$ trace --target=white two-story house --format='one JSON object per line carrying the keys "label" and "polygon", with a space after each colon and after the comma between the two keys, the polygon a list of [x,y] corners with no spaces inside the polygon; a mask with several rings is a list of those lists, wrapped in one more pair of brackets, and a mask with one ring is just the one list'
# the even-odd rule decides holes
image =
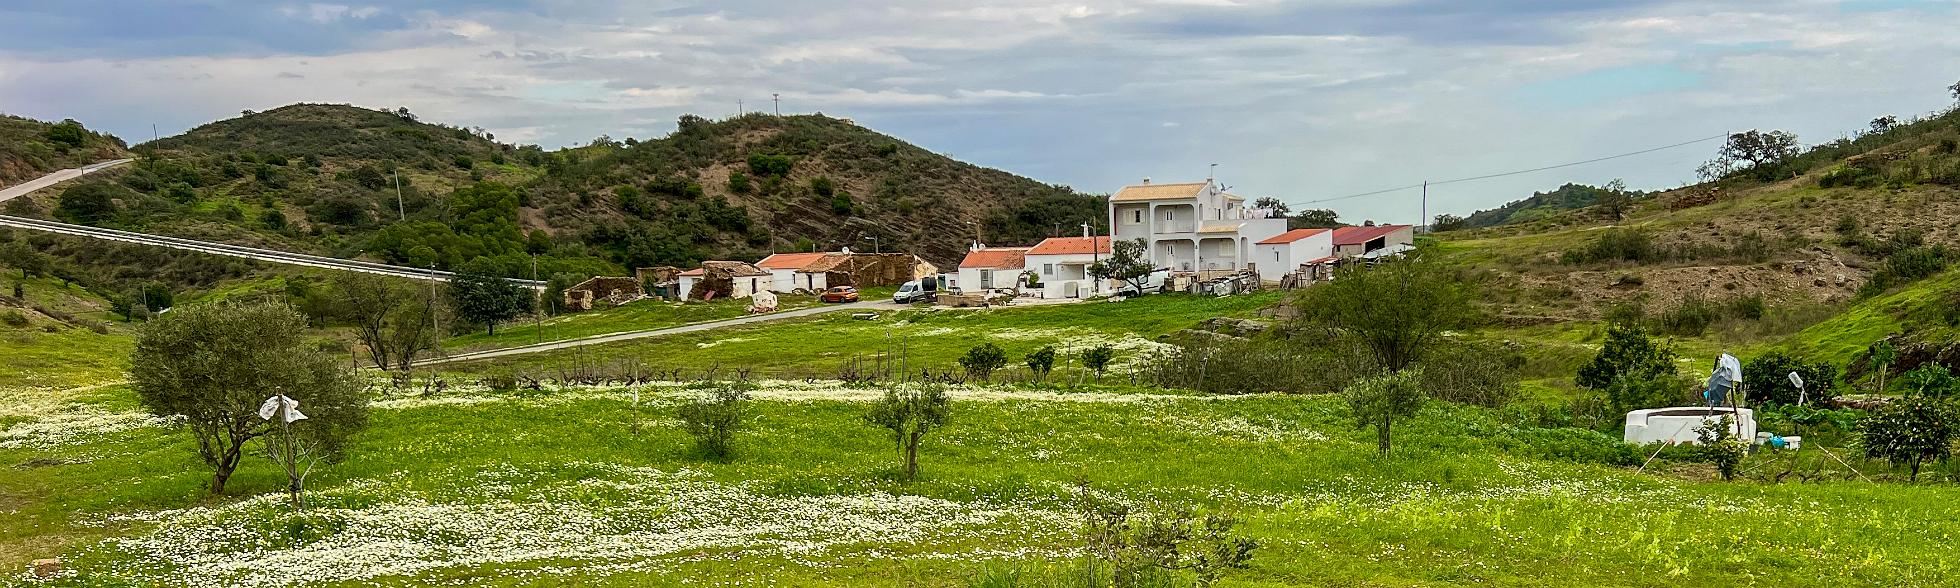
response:
{"label": "white two-story house", "polygon": [[1270,217],[1268,210],[1245,208],[1244,198],[1224,192],[1213,180],[1189,183],[1155,184],[1146,179],[1143,183],[1124,187],[1110,198],[1110,223],[1115,241],[1126,241],[1141,238],[1147,243],[1149,257],[1157,267],[1177,272],[1219,271],[1263,269],[1254,255],[1256,243],[1287,231],[1286,219]]}

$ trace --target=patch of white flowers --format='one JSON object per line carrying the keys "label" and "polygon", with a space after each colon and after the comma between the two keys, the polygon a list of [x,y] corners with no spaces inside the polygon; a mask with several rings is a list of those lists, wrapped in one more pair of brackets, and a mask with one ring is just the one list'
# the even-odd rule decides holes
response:
{"label": "patch of white flowers", "polygon": [[538,482],[533,475],[507,468],[486,469],[465,495],[438,499],[409,495],[375,500],[376,485],[355,485],[315,494],[315,508],[296,515],[284,511],[281,495],[267,495],[227,505],[166,511],[141,517],[159,521],[152,533],[102,542],[117,564],[106,574],[135,582],[183,585],[263,587],[401,577],[442,570],[577,562],[619,571],[657,567],[706,550],[738,550],[818,563],[828,557],[918,557],[922,547],[942,557],[981,553],[1023,553],[1062,541],[1077,522],[1070,513],[1023,504],[963,503],[925,497],[877,493],[818,496],[774,496],[740,485],[717,483],[701,473],[603,464],[567,464],[597,474],[574,482]]}

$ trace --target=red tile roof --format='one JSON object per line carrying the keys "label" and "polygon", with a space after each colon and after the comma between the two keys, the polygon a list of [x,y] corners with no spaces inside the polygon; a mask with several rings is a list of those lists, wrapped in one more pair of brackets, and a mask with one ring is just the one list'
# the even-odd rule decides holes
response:
{"label": "red tile roof", "polygon": [[[1030,255],[1091,254],[1093,246],[1095,253],[1106,254],[1111,253],[1110,237],[1104,236],[1096,237],[1079,237],[1053,238],[1045,239],[1026,253]],[[1094,244],[1090,244],[1093,238]]]}
{"label": "red tile roof", "polygon": [[678,274],[680,276],[705,276],[705,268],[695,268],[683,271]]}
{"label": "red tile roof", "polygon": [[1374,226],[1341,227],[1334,230],[1333,241],[1336,246],[1364,244],[1368,241],[1405,229],[1411,228],[1411,225],[1380,225]]}
{"label": "red tile roof", "polygon": [[989,248],[971,251],[965,256],[958,267],[963,268],[1020,269],[1025,266],[1025,256],[1031,248],[1021,247],[1019,248]]}
{"label": "red tile roof", "polygon": [[1320,228],[1304,228],[1291,230],[1261,241],[1256,242],[1255,244],[1287,244],[1305,238],[1328,231],[1328,229]]}
{"label": "red tile roof", "polygon": [[822,252],[807,252],[803,253],[781,253],[773,254],[759,261],[756,266],[766,269],[786,269],[791,270],[800,269],[821,258],[826,254]]}

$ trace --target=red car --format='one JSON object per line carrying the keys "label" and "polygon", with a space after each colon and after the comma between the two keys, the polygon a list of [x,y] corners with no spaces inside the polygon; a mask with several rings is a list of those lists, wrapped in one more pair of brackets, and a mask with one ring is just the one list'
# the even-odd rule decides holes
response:
{"label": "red car", "polygon": [[846,303],[857,302],[861,299],[858,290],[852,286],[838,286],[829,288],[820,295],[820,301],[827,303]]}

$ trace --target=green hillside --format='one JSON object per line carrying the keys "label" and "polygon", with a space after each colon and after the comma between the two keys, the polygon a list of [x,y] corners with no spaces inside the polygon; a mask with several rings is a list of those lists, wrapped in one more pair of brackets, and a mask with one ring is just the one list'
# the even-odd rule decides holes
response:
{"label": "green hillside", "polygon": [[71,120],[54,123],[8,115],[0,114],[0,187],[45,175],[50,172],[128,156],[125,143],[119,138],[86,129],[81,123]]}

